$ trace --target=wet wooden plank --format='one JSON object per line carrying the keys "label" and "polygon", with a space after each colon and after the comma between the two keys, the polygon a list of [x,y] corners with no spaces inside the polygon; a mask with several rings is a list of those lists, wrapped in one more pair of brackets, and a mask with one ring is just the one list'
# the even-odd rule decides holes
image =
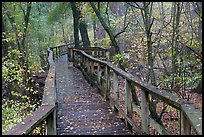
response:
{"label": "wet wooden plank", "polygon": [[57,127],[58,134],[97,134],[114,134],[115,132],[119,134],[133,134],[128,130],[123,130],[126,124],[119,118],[117,116],[111,109],[109,105],[105,100],[99,93],[98,89],[93,87],[89,83],[86,84],[82,72],[72,66],[66,67],[65,71],[63,71],[65,62],[58,61],[56,67],[56,71],[57,95],[58,105],[60,105],[58,108],[57,122],[58,128]]}
{"label": "wet wooden plank", "polygon": [[[152,95],[168,104],[173,107],[180,110],[184,111],[186,115],[187,119],[188,120],[189,120],[191,124],[195,129],[198,134],[202,134],[202,131],[200,127],[202,127],[202,120],[197,121],[196,119],[194,122],[194,119],[199,118],[202,114],[201,112],[195,112],[199,114],[198,115],[197,117],[194,113],[194,115],[189,115],[188,111],[185,109],[183,109],[182,104],[185,104],[186,101],[164,90],[161,90],[156,87],[145,82],[140,80],[139,78],[135,77],[132,75],[127,73],[119,68],[118,68],[112,64],[108,62],[104,61],[102,61],[99,59],[94,58],[82,51],[76,50],[74,51],[79,52],[81,53],[79,54],[84,54],[82,55],[87,57],[85,58],[88,58],[106,66],[109,66],[111,70],[118,74],[117,75],[121,76],[129,81],[133,84]],[[191,111],[190,113],[192,113]],[[185,112],[186,111],[188,112]],[[194,117],[195,115],[195,118]]]}

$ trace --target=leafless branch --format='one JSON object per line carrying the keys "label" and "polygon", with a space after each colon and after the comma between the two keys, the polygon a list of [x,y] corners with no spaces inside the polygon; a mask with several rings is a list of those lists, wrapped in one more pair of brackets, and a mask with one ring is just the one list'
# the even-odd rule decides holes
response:
{"label": "leafless branch", "polygon": [[123,30],[118,33],[114,36],[114,39],[119,35],[123,33],[124,33],[130,22],[128,22],[128,23],[123,29]]}
{"label": "leafless branch", "polygon": [[25,15],[26,17],[25,11],[22,6],[22,3],[20,1],[20,7],[23,12],[25,18]]}

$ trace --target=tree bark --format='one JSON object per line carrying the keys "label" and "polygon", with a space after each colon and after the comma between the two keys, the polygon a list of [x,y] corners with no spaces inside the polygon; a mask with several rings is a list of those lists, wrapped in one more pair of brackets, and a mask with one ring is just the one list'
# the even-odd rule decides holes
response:
{"label": "tree bark", "polygon": [[180,2],[175,2],[174,6],[173,9],[174,7],[173,16],[173,31],[172,35],[173,33],[172,38],[172,75],[173,73],[172,77],[172,81],[171,88],[173,89],[177,83],[180,83],[177,81],[175,81],[176,73],[177,75],[178,67],[176,65],[178,53],[178,44],[179,40],[178,42],[179,34],[179,24],[180,20],[181,8]]}
{"label": "tree bark", "polygon": [[71,8],[73,13],[73,17],[74,21],[73,19],[74,23],[74,36],[75,46],[76,48],[80,48],[79,41],[79,14],[77,10],[76,3],[74,2],[70,2]]}
{"label": "tree bark", "polygon": [[90,47],[90,41],[88,35],[87,29],[87,25],[81,12],[79,9],[77,9],[79,14],[79,25],[80,33],[82,38],[83,46],[86,47]]}
{"label": "tree bark", "polygon": [[4,39],[7,39],[6,30],[4,23],[3,17],[2,19],[2,57],[6,56],[8,53],[8,49],[9,43]]}
{"label": "tree bark", "polygon": [[27,6],[26,13],[24,16],[25,26],[24,27],[23,36],[21,44],[23,49],[25,49],[25,42],[26,34],[28,26],[30,13],[31,9],[31,6],[32,2],[27,2]]}
{"label": "tree bark", "polygon": [[120,50],[118,45],[114,37],[113,31],[112,33],[110,26],[109,28],[108,26],[105,22],[102,16],[101,15],[100,11],[97,9],[93,2],[90,2],[91,5],[98,18],[102,25],[104,29],[105,29],[109,36],[111,40],[112,44],[113,48],[114,47],[116,54],[120,54]]}

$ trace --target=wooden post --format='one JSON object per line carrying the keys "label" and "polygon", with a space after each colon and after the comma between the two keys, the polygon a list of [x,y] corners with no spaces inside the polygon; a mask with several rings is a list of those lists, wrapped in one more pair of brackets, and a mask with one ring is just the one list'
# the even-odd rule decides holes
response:
{"label": "wooden post", "polygon": [[109,51],[106,51],[106,61],[109,61],[110,57]]}
{"label": "wooden post", "polygon": [[87,73],[90,73],[90,62],[88,58],[87,58],[86,62],[87,66]]}
{"label": "wooden post", "polygon": [[144,91],[141,89],[141,111],[142,123],[141,121],[142,125],[142,130],[143,132],[148,134],[149,133],[149,129],[150,123],[149,116],[148,101],[148,93]]}
{"label": "wooden post", "polygon": [[90,61],[91,73],[93,77],[94,75],[94,61]]}
{"label": "wooden post", "polygon": [[[125,80],[125,104],[126,108],[125,106],[126,111],[125,109],[126,116],[129,116],[127,117],[132,118],[133,113],[132,106],[132,95],[131,88],[131,84],[126,78]],[[131,126],[125,118],[125,122],[128,128],[130,128],[132,131],[132,127]]]}
{"label": "wooden post", "polygon": [[78,52],[77,53],[77,65],[80,65],[80,56]]}
{"label": "wooden post", "polygon": [[84,55],[81,55],[81,59],[82,61],[81,66],[85,72],[85,60]]}
{"label": "wooden post", "polygon": [[57,56],[59,59],[59,55],[60,51],[59,53],[59,48],[55,48],[57,49]]}
{"label": "wooden post", "polygon": [[101,67],[99,62],[98,64],[97,73],[97,75],[98,85],[100,89],[102,85],[101,84],[101,76],[102,72]]}
{"label": "wooden post", "polygon": [[106,80],[105,85],[105,89],[104,98],[105,96],[106,100],[109,100],[109,95],[110,83],[108,82],[110,82],[109,78],[109,74],[110,70],[108,66],[106,64],[105,69],[105,78]]}
{"label": "wooden post", "polygon": [[76,64],[77,56],[76,55],[76,51],[73,51],[73,62],[75,66]]}
{"label": "wooden post", "polygon": [[59,51],[58,55],[60,58],[61,52],[61,47],[57,48],[60,50],[57,51]]}
{"label": "wooden post", "polygon": [[132,95],[131,88],[131,84],[126,78],[125,81],[125,99],[126,111],[126,115],[130,116],[131,118],[132,116]]}
{"label": "wooden post", "polygon": [[54,50],[55,49],[55,59],[57,59],[57,49],[58,48],[53,48],[53,52]]}
{"label": "wooden post", "polygon": [[73,49],[70,49],[70,61],[73,61]]}
{"label": "wooden post", "polygon": [[114,71],[113,74],[113,85],[114,99],[114,111],[118,112],[118,108],[117,110],[116,106],[118,104],[119,96],[119,92],[118,81],[118,77],[116,73]]}
{"label": "wooden post", "polygon": [[71,58],[70,57],[69,49],[67,45],[67,59]]}
{"label": "wooden post", "polygon": [[46,135],[57,135],[56,124],[56,109],[47,117],[46,122]]}
{"label": "wooden post", "polygon": [[96,55],[98,59],[99,57],[99,51],[96,51]]}
{"label": "wooden post", "polygon": [[191,126],[188,120],[184,114],[183,111],[180,111],[180,134],[183,135],[191,135]]}

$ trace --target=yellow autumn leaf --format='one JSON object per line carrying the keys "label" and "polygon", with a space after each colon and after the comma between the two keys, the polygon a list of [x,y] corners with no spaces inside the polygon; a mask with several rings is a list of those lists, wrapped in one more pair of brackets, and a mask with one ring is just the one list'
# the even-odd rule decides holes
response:
{"label": "yellow autumn leaf", "polygon": [[201,126],[201,124],[197,124],[196,126]]}

